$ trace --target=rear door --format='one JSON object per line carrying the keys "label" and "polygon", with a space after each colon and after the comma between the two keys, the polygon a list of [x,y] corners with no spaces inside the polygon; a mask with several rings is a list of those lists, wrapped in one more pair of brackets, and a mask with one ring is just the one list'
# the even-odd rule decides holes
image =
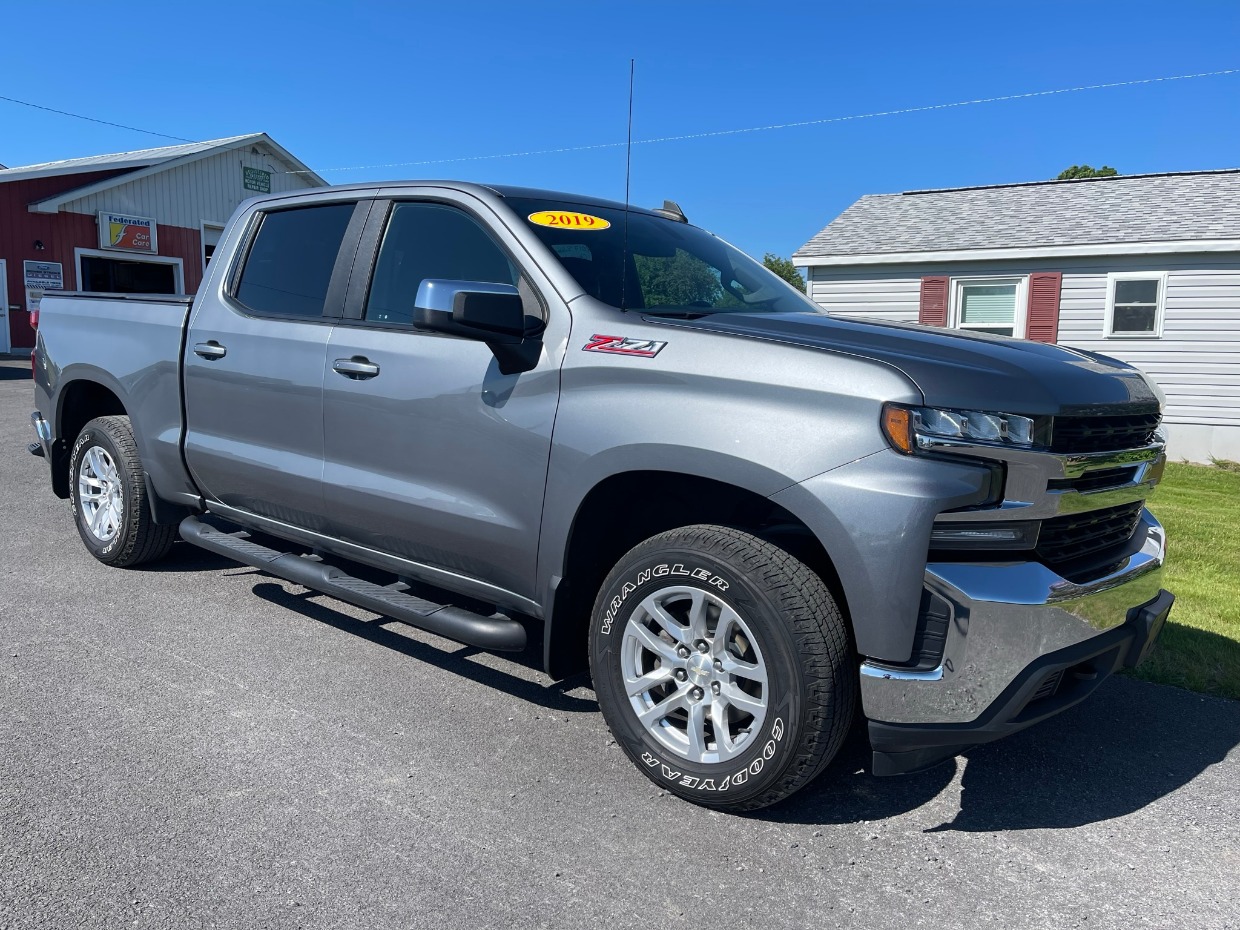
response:
{"label": "rear door", "polygon": [[328,340],[334,321],[340,317],[356,243],[371,203],[353,197],[255,213],[239,246],[240,260],[229,272],[210,275],[189,328],[185,356],[186,459],[196,482],[209,501],[319,532],[325,525],[322,489],[323,441],[322,381]]}
{"label": "rear door", "polygon": [[[445,191],[441,198],[376,204],[359,250],[358,269],[375,253],[372,277],[355,273],[346,314],[330,335],[324,386],[325,460],[324,487],[334,536],[419,563],[423,579],[487,596],[487,585],[533,599],[535,559],[567,319],[562,303],[550,319],[542,296],[553,292],[508,231],[485,219],[485,208],[465,196]],[[516,284],[525,301],[527,315],[541,316],[548,323],[535,369],[505,376],[485,342],[413,329],[410,318],[420,282],[428,278]],[[365,376],[358,376],[357,365],[367,366]]]}

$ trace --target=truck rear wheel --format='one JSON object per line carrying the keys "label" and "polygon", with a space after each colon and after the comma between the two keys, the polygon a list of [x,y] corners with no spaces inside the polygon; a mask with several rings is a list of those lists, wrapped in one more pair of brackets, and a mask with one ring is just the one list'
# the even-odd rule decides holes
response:
{"label": "truck rear wheel", "polygon": [[78,436],[70,457],[70,497],[78,531],[87,548],[96,559],[112,566],[127,567],[161,558],[168,553],[177,536],[177,527],[154,524],[151,514],[144,473],[128,416],[106,416],[89,421]]}
{"label": "truck rear wheel", "polygon": [[750,534],[722,526],[697,525],[673,530],[648,539],[625,555],[605,580],[594,607],[590,632],[590,666],[601,710],[620,747],[652,781],[681,797],[704,806],[737,811],[760,809],[787,797],[816,777],[835,755],[850,727],[856,702],[856,673],[846,623],[819,575],[784,550]]}

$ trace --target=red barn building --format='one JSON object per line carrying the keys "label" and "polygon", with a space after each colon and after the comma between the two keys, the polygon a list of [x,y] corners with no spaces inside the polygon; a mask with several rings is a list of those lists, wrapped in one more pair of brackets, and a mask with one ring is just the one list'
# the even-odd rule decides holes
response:
{"label": "red barn building", "polygon": [[0,170],[0,353],[29,350],[35,343],[29,315],[45,289],[184,294],[195,291],[225,224],[239,203],[256,194],[323,186],[326,182],[264,133]]}

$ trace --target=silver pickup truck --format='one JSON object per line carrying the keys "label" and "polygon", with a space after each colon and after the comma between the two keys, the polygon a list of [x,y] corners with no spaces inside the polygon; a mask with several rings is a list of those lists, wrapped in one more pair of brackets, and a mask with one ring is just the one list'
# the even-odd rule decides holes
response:
{"label": "silver pickup truck", "polygon": [[1059,713],[1149,652],[1173,599],[1160,585],[1165,533],[1143,504],[1164,470],[1160,393],[1139,371],[1103,356],[995,336],[833,318],[743,253],[688,222],[675,203],[650,211],[577,195],[449,182],[406,182],[257,197],[238,208],[196,298],[85,294],[45,297],[34,358],[36,453],[47,458],[54,493],[70,500],[82,541],[98,560],[121,568],[160,558],[180,539],[442,636],[490,650],[524,650],[539,637],[547,675],[557,679],[589,668],[606,723],[636,766],[659,785],[696,803],[733,810],[759,809],[798,790],[831,763],[861,704],[879,775],[915,771]]}

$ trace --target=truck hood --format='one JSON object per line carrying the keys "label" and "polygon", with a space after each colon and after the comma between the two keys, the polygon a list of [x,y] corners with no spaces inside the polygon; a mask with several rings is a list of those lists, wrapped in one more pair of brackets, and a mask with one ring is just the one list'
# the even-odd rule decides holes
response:
{"label": "truck hood", "polygon": [[779,314],[718,313],[691,320],[648,316],[648,322],[745,338],[768,340],[871,359],[897,368],[919,388],[927,405],[964,409],[983,409],[1031,415],[1073,414],[1077,415],[1134,412],[1136,406],[1156,411],[1160,400],[1139,370],[1109,357],[1060,346],[919,325],[848,319],[807,312]]}

